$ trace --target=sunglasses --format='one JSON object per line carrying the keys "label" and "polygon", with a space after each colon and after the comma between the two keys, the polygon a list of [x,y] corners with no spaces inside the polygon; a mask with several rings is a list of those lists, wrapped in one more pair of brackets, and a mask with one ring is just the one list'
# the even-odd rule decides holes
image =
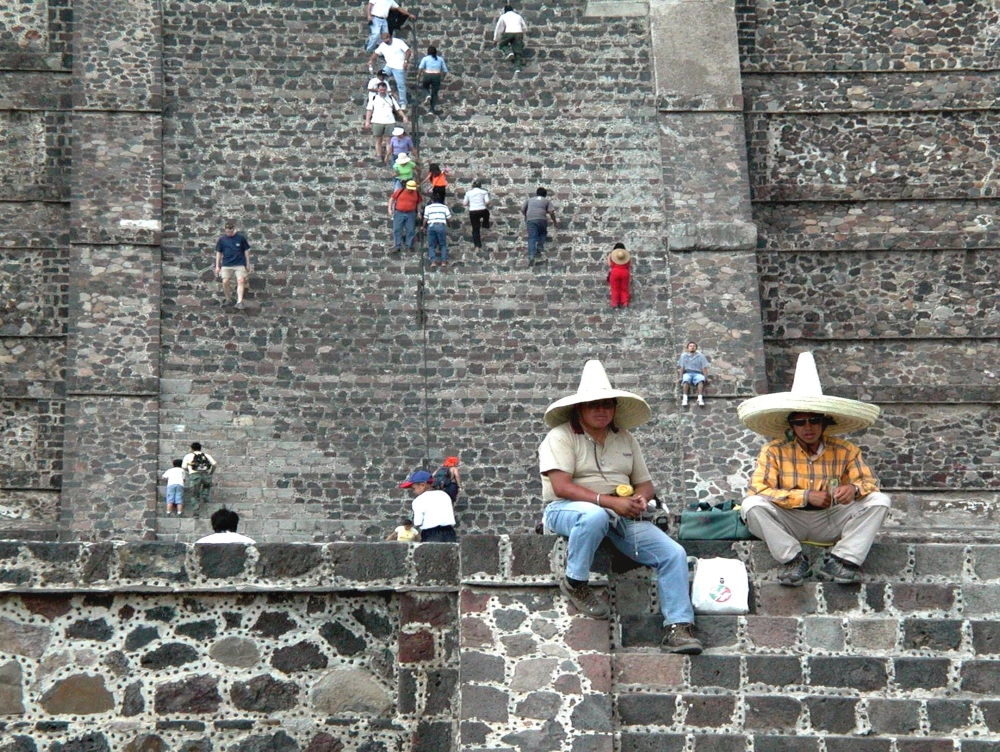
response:
{"label": "sunglasses", "polygon": [[802,427],[808,425],[822,425],[826,418],[818,417],[814,417],[812,418],[806,418],[790,420],[788,421],[791,426],[798,427]]}

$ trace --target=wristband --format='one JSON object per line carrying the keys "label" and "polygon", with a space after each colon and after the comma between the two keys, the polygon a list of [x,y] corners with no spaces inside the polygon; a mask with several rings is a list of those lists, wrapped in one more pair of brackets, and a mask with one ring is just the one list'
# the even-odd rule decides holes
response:
{"label": "wristband", "polygon": [[596,502],[599,507],[601,507],[601,495],[602,494],[598,493]]}

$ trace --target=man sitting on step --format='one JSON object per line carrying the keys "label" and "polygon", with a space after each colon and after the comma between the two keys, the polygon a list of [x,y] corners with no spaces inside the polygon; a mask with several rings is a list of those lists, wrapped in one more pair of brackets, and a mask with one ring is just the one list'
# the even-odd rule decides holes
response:
{"label": "man sitting on step", "polygon": [[760,450],[749,488],[754,493],[742,502],[742,513],[751,532],[765,541],[772,556],[783,565],[778,577],[779,584],[798,588],[810,573],[810,563],[802,551],[802,543],[834,544],[825,557],[819,579],[845,584],[860,582],[860,569],[889,510],[890,498],[879,491],[878,481],[864,461],[859,447],[835,436],[871,426],[881,410],[875,405],[823,395],[812,353],[800,353],[791,392],[754,397],[738,406],[738,417],[749,429],[773,439]]}
{"label": "man sitting on step", "polygon": [[687,552],[651,521],[642,519],[654,494],[653,484],[638,444],[628,430],[648,421],[652,414],[645,400],[633,393],[613,388],[600,361],[587,361],[577,393],[554,402],[547,408],[544,419],[551,429],[538,449],[544,500],[548,502],[543,518],[547,529],[568,538],[565,577],[560,577],[559,588],[581,612],[595,619],[608,619],[611,608],[587,584],[596,550],[606,536],[629,559],[655,568],[665,633],[661,646],[670,653],[701,654],[703,645],[693,634],[694,615],[688,588]]}

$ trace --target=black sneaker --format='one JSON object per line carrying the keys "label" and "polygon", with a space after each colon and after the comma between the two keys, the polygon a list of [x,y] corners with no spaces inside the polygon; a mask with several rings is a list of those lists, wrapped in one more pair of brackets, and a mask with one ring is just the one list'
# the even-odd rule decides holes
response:
{"label": "black sneaker", "polygon": [[800,552],[792,559],[781,566],[782,568],[778,575],[778,581],[780,585],[791,587],[801,587],[804,579],[811,573],[809,560]]}
{"label": "black sneaker", "polygon": [[607,619],[610,615],[610,606],[603,600],[586,584],[573,588],[564,576],[559,583],[560,590],[576,607],[581,613],[596,619]]}
{"label": "black sneaker", "polygon": [[694,655],[700,654],[703,650],[703,644],[693,635],[693,625],[689,623],[677,623],[669,626],[661,642],[661,648],[672,653]]}
{"label": "black sneaker", "polygon": [[841,584],[854,584],[860,582],[860,566],[829,553],[825,558],[818,577],[823,580]]}

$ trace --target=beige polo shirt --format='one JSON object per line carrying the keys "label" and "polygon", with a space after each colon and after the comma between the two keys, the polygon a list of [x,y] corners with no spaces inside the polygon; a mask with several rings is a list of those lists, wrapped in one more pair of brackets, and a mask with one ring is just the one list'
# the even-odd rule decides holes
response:
{"label": "beige polo shirt", "polygon": [[609,432],[603,447],[585,433],[575,435],[569,422],[550,430],[539,448],[539,469],[542,474],[543,501],[553,501],[558,498],[552,488],[551,482],[546,473],[555,469],[569,473],[575,483],[603,494],[613,494],[617,486],[623,484],[637,485],[652,480],[638,444],[627,430],[619,430],[617,434]]}

